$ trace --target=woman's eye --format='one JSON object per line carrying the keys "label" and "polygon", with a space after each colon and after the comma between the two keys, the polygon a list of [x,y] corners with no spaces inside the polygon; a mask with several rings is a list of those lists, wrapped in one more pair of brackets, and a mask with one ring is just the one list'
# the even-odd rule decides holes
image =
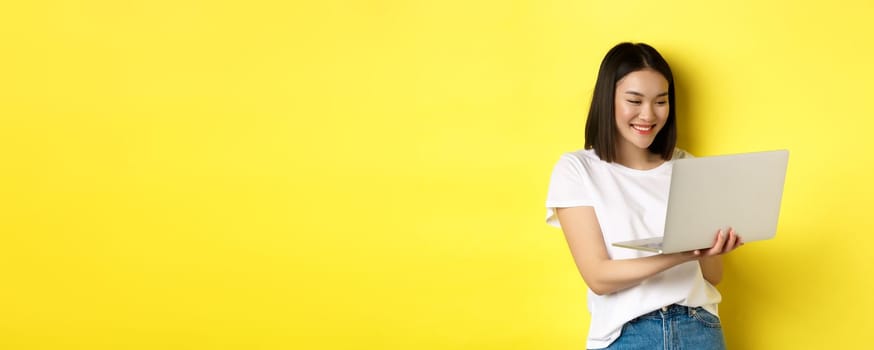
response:
{"label": "woman's eye", "polygon": [[665,105],[669,102],[665,101],[658,101],[657,104],[660,105]]}
{"label": "woman's eye", "polygon": [[643,101],[635,100],[627,100],[627,102],[634,104],[639,104]]}

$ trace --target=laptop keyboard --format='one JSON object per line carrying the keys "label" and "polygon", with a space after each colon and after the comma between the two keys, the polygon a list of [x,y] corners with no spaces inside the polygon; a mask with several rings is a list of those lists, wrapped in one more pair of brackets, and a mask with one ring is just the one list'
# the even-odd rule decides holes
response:
{"label": "laptop keyboard", "polygon": [[653,243],[647,243],[640,245],[648,248],[659,249],[662,247],[662,242],[655,242]]}
{"label": "laptop keyboard", "polygon": [[663,237],[652,237],[654,238],[643,239],[635,241],[633,244],[637,246],[655,249],[661,249],[663,241]]}

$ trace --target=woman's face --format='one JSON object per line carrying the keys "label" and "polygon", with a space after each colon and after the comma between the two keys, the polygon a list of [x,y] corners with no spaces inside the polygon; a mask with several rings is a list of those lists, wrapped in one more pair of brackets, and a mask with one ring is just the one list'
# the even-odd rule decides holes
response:
{"label": "woman's face", "polygon": [[620,137],[618,139],[620,149],[630,146],[640,149],[647,149],[653,142],[657,134],[666,123],[670,107],[668,103],[668,82],[661,73],[651,69],[643,69],[628,74],[617,82],[615,94],[615,116],[616,126]]}

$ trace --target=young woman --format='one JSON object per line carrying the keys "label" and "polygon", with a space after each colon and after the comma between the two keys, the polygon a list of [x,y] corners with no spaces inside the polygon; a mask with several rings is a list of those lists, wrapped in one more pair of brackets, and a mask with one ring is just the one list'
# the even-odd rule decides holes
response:
{"label": "young woman", "polygon": [[577,267],[589,289],[588,306],[592,318],[586,346],[593,349],[725,349],[724,340],[717,312],[721,296],[715,287],[722,277],[722,256],[743,244],[732,228],[727,232],[715,231],[713,248],[705,250],[659,255],[611,246],[613,242],[647,238],[661,234],[664,224],[673,159],[690,156],[682,150],[675,148],[677,135],[673,76],[668,64],[656,50],[645,44],[621,43],[610,50],[601,64],[585,129],[585,149],[562,155],[553,171],[547,198],[547,222],[562,229]]}

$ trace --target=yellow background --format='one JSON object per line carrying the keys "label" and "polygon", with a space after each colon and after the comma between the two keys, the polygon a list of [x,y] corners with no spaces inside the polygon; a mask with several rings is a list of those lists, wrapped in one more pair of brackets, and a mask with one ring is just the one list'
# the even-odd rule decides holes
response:
{"label": "yellow background", "polygon": [[676,71],[681,146],[700,156],[788,147],[792,152],[777,239],[748,245],[727,258],[721,308],[728,344],[733,349],[853,348],[874,342],[871,197],[874,49],[871,45],[873,8],[871,1],[830,1],[827,6],[794,2],[602,1],[160,1],[64,1],[4,2],[0,12],[0,349],[582,349],[588,324],[584,288],[560,232],[543,223],[545,193],[551,169],[561,153],[581,148],[585,115],[600,60],[609,47],[626,40],[649,42],[663,53]]}

